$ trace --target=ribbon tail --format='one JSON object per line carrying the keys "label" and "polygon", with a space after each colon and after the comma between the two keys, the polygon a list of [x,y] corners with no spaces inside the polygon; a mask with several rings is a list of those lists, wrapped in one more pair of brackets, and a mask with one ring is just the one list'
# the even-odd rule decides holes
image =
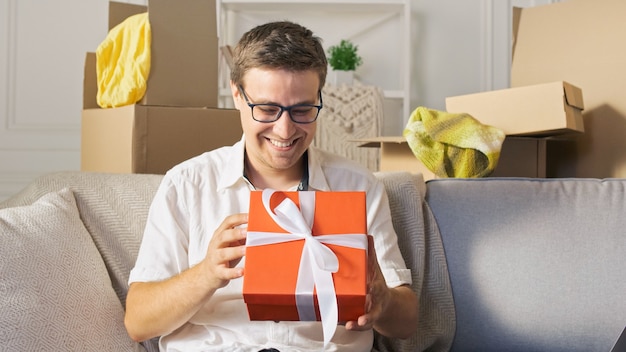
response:
{"label": "ribbon tail", "polygon": [[336,297],[336,295],[331,272],[325,271],[315,267],[313,269],[316,285],[316,289],[321,320],[323,329],[324,341],[324,348],[326,348],[334,335],[337,327],[338,317],[338,307]]}
{"label": "ribbon tail", "polygon": [[299,266],[298,279],[296,283],[296,289],[295,293],[296,297],[296,304],[300,321],[317,321],[315,311],[313,292],[315,285],[312,270],[312,261],[310,257],[310,252],[305,248],[302,253],[301,261]]}

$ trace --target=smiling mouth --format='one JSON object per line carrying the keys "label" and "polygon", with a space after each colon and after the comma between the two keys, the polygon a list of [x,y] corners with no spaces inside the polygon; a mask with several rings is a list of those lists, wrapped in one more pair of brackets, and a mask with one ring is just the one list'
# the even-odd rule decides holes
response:
{"label": "smiling mouth", "polygon": [[271,139],[269,139],[270,143],[275,146],[281,148],[286,148],[294,144],[294,141],[289,141],[283,142]]}

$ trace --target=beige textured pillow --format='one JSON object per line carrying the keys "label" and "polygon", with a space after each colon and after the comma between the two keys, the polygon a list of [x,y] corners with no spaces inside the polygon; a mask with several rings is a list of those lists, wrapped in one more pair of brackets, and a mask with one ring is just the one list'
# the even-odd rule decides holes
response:
{"label": "beige textured pillow", "polygon": [[3,350],[16,351],[70,350],[115,351],[136,351],[144,349],[129,338],[123,324],[123,308],[113,289],[104,264],[90,236],[80,219],[73,194],[68,188],[55,193],[49,193],[31,205],[0,210],[0,345]]}

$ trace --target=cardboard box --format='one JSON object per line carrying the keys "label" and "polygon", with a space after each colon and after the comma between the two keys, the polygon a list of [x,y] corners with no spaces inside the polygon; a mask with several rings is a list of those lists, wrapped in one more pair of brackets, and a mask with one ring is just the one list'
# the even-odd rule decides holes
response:
{"label": "cardboard box", "polygon": [[83,109],[81,128],[81,170],[96,172],[163,174],[178,163],[207,151],[226,145],[231,145],[240,139],[242,135],[238,110],[206,108],[194,108],[147,106],[137,104],[118,108],[106,109]]}
{"label": "cardboard box", "polygon": [[242,131],[238,110],[192,107],[152,106],[137,104],[116,108],[102,109],[97,106],[95,85],[91,84],[95,79],[95,64],[95,53],[87,53],[85,65],[85,80],[81,126],[81,170],[95,172],[163,174],[176,164],[207,151],[223,146],[232,144],[241,139]]}
{"label": "cardboard box", "polygon": [[[503,144],[498,164],[490,177],[546,177],[546,152],[547,138],[519,137],[507,136]],[[425,181],[438,177],[423,164],[413,153],[403,136],[384,136],[379,137],[357,140],[360,147],[375,147],[380,148],[380,171],[405,171],[422,174]]]}
{"label": "cardboard box", "polygon": [[626,140],[625,136],[626,116],[626,100],[624,96],[626,73],[626,23],[623,16],[626,12],[626,0],[570,0],[561,2],[516,10],[518,17],[511,70],[511,87],[517,87],[563,80],[574,84],[583,89],[585,102],[584,118],[586,131],[570,143],[550,144],[548,155],[551,168],[555,171],[550,177],[626,177]]}
{"label": "cardboard box", "polygon": [[413,153],[404,137],[400,136],[381,136],[378,137],[355,140],[359,147],[380,148],[379,171],[406,171],[414,173],[422,174],[425,180],[436,178],[435,174],[426,167]]}
{"label": "cardboard box", "polygon": [[[296,285],[303,253],[304,239],[292,241],[254,246],[247,246],[244,273],[243,294],[251,320],[296,321],[302,320],[319,320],[316,292],[302,295],[311,302],[315,302],[315,311],[312,319],[308,319],[299,315],[296,303]],[[367,248],[367,226],[365,192],[275,192],[271,199],[271,210],[287,196],[302,209],[303,193],[314,194],[314,212],[313,224],[311,229],[313,236],[331,235],[362,234],[359,238],[366,242],[361,244]],[[337,298],[339,321],[343,322],[356,319],[365,312],[365,300],[367,292],[367,250],[331,244],[324,244],[336,254],[339,262],[338,271],[332,277]],[[262,191],[255,191],[251,193],[248,227],[248,240],[252,240],[254,232],[267,232],[287,237],[287,231],[280,227],[268,214],[263,204]]]}
{"label": "cardboard box", "polygon": [[547,177],[548,164],[546,155],[548,142],[552,138],[542,138],[520,137],[507,136],[502,146],[501,153],[497,166],[490,177],[520,177],[543,178]]}
{"label": "cardboard box", "polygon": [[507,135],[530,136],[546,136],[584,132],[584,127],[582,115],[583,106],[583,97],[581,89],[567,82],[560,81],[526,86],[451,97],[446,97],[446,111],[454,113],[468,113],[484,124],[493,126],[502,129]]}
{"label": "cardboard box", "polygon": [[[145,105],[200,107],[218,107],[218,48],[216,7],[215,0],[149,0],[149,7],[116,2],[109,2],[109,30],[131,15],[148,11],[151,30],[151,68],[144,97],[138,104]],[[94,79],[93,84],[97,84]]]}

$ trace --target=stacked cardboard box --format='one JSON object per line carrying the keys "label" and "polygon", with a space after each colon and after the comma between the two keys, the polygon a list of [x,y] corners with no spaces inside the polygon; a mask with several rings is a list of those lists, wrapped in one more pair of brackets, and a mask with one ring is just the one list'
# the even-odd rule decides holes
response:
{"label": "stacked cardboard box", "polygon": [[[490,176],[497,177],[546,177],[546,138],[532,138],[509,136],[504,140],[498,165]],[[398,136],[381,136],[381,137],[356,140],[361,147],[375,147],[380,148],[380,159],[379,170],[384,171],[406,171],[422,174],[425,181],[438,177],[430,170],[414,155],[404,137]]]}
{"label": "stacked cardboard box", "polygon": [[549,142],[548,160],[552,176],[561,177],[626,177],[626,100],[624,94],[626,83],[626,48],[623,44],[626,40],[626,22],[623,17],[626,12],[626,2],[622,0],[570,0],[547,5],[519,9],[519,21],[516,31],[514,54],[511,70],[511,87],[518,87],[563,80],[573,83],[583,89],[585,101],[583,117],[586,131],[569,142]]}
{"label": "stacked cardboard box", "polygon": [[582,114],[584,107],[582,89],[565,81],[559,81],[445,98],[447,111],[468,113],[483,123],[500,128],[507,136],[503,146],[498,166],[491,176],[549,177],[547,153],[549,141],[567,140],[568,136],[585,132]]}
{"label": "stacked cardboard box", "polygon": [[[483,123],[500,128],[507,134],[497,167],[491,176],[541,177],[566,176],[553,169],[559,164],[547,149],[554,146],[571,145],[585,135],[585,121],[583,117],[583,88],[572,82],[586,82],[589,75],[596,78],[595,70],[617,72],[623,72],[623,61],[617,60],[624,51],[616,47],[601,51],[580,51],[580,39],[590,43],[606,36],[597,36],[593,34],[596,28],[609,28],[608,24],[625,28],[621,20],[613,16],[585,16],[584,13],[620,13],[619,9],[626,8],[619,0],[603,0],[603,6],[584,0],[573,0],[566,3],[523,9],[514,9],[514,40],[511,88],[446,98],[446,110],[450,112],[468,113]],[[424,173],[425,179],[435,178],[434,174],[415,158],[403,137],[382,137],[368,140],[360,140],[362,147],[381,147],[380,170],[405,170]],[[622,81],[615,80],[616,84],[598,85],[606,92],[604,97],[610,97],[609,86],[616,92]],[[610,65],[602,69],[597,52],[610,52],[605,58]],[[595,60],[599,63],[585,71],[579,71],[585,60]],[[590,21],[599,25],[584,29],[574,24]],[[544,38],[546,30],[551,34],[550,41]],[[590,175],[603,178],[609,175]],[[579,63],[573,66],[572,59]],[[602,27],[599,23],[607,21]],[[617,33],[610,33],[614,38]],[[567,156],[563,159],[573,160]],[[605,80],[608,84],[613,80]],[[578,35],[572,34],[573,29]],[[615,131],[606,133],[612,135]]]}
{"label": "stacked cardboard box", "polygon": [[81,170],[99,172],[163,174],[174,165],[203,152],[236,142],[242,135],[238,110],[217,108],[217,65],[218,51],[215,0],[150,0],[148,7],[123,3],[109,2],[109,30],[129,16],[148,11],[152,36],[151,55],[151,68],[145,95],[138,103],[122,107],[102,109],[97,105],[96,53],[87,53],[85,63],[84,90],[81,135]]}
{"label": "stacked cardboard box", "polygon": [[468,113],[485,124],[497,127],[510,136],[552,136],[571,133],[584,132],[584,127],[582,115],[583,106],[583,97],[581,89],[569,83],[560,81],[478,93],[446,98],[446,110],[455,113]]}
{"label": "stacked cardboard box", "polygon": [[571,82],[583,90],[585,108],[582,115],[586,131],[567,140],[557,139],[548,140],[547,153],[548,177],[593,177],[597,178],[614,177],[626,177],[626,100],[624,96],[626,77],[626,47],[622,44],[626,39],[626,23],[623,19],[626,8],[626,2],[619,0],[569,0],[563,2],[515,10],[513,58],[511,68],[511,87],[518,88],[562,81]]}

